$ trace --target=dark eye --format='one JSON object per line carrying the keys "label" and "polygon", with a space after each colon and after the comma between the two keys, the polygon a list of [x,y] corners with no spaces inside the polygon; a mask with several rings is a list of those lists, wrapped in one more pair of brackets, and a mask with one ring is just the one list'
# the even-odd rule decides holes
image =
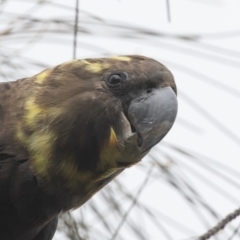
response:
{"label": "dark eye", "polygon": [[127,80],[127,75],[124,73],[116,73],[111,75],[110,75],[108,79],[107,80],[108,84],[111,85],[118,85],[124,82],[125,82],[126,78]]}
{"label": "dark eye", "polygon": [[121,83],[122,77],[120,75],[114,74],[115,75],[111,75],[108,80],[108,84],[109,82],[112,86],[113,85]]}

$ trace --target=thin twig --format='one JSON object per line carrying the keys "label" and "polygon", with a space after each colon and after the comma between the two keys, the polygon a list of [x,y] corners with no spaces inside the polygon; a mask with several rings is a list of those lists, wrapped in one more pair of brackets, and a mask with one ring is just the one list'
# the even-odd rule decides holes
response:
{"label": "thin twig", "polygon": [[218,232],[224,228],[227,224],[240,215],[240,208],[238,208],[238,209],[228,215],[223,219],[214,227],[211,229],[206,232],[208,233],[206,233],[196,239],[199,240],[206,240],[218,233]]}
{"label": "thin twig", "polygon": [[168,22],[171,22],[171,18],[170,9],[170,0],[166,0],[167,14]]}
{"label": "thin twig", "polygon": [[137,200],[139,197],[141,193],[148,181],[153,170],[153,165],[151,165],[151,168],[150,166],[148,173],[147,171],[146,177],[140,187],[137,193],[132,202],[132,203],[126,212],[123,216],[121,221],[113,234],[111,240],[115,240],[121,228],[126,221],[127,218],[129,214],[137,202]]}
{"label": "thin twig", "polygon": [[79,5],[79,0],[76,0],[75,15],[75,20],[74,31],[74,35],[73,50],[73,59],[76,59],[76,55],[77,43],[77,39],[78,25],[78,21]]}
{"label": "thin twig", "polygon": [[235,229],[231,236],[230,236],[228,240],[233,240],[234,237],[239,233],[240,229],[239,230],[240,226],[240,222],[237,227]]}

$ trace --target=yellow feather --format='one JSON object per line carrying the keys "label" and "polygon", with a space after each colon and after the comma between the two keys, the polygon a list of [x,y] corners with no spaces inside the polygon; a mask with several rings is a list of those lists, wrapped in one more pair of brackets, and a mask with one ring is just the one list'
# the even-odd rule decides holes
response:
{"label": "yellow feather", "polygon": [[120,61],[124,61],[128,62],[132,59],[130,57],[122,56],[113,56],[109,58]]}
{"label": "yellow feather", "polygon": [[110,168],[115,167],[116,164],[115,159],[119,157],[120,151],[119,151],[121,146],[118,141],[116,134],[113,128],[111,126],[110,130],[110,134],[109,138],[103,146],[100,152],[100,162],[98,168],[100,171]]}
{"label": "yellow feather", "polygon": [[118,145],[118,140],[116,136],[116,134],[113,128],[111,126],[110,131],[109,145],[112,146]]}
{"label": "yellow feather", "polygon": [[26,113],[24,117],[25,119],[25,123],[28,125],[34,125],[35,122],[40,118],[42,118],[46,116],[46,111],[44,111],[44,109],[39,107],[35,102],[35,98],[33,97],[32,97],[28,99],[25,105],[25,107]]}
{"label": "yellow feather", "polygon": [[52,148],[52,144],[54,141],[54,135],[50,131],[46,131],[42,132],[39,131],[34,134],[33,134],[29,137],[27,145],[31,155],[32,159],[32,165],[34,169],[39,175],[43,176],[47,176],[50,162]]}
{"label": "yellow feather", "polygon": [[43,84],[46,80],[49,75],[50,75],[51,71],[52,70],[47,69],[49,70],[46,70],[37,75],[35,79],[35,82],[39,84]]}
{"label": "yellow feather", "polygon": [[109,67],[110,67],[110,65],[106,63],[102,62],[104,63],[100,62],[102,63],[99,62],[95,63],[91,63],[86,60],[81,60],[82,63],[85,64],[85,67],[87,71],[94,73],[99,73],[103,71],[105,69]]}

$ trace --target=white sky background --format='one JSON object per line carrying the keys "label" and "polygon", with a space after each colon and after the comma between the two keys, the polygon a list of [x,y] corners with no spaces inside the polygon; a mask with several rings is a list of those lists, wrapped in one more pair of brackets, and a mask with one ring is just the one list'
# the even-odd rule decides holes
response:
{"label": "white sky background", "polygon": [[[139,54],[155,58],[167,66],[174,74],[178,88],[179,100],[179,114],[175,125],[159,147],[160,151],[166,151],[167,147],[164,143],[170,143],[183,148],[209,157],[235,170],[240,172],[240,110],[240,95],[236,92],[240,90],[240,1],[236,0],[170,0],[171,12],[171,23],[167,22],[165,0],[80,0],[80,15],[79,23],[94,31],[95,35],[89,35],[79,34],[77,58],[94,57],[123,54]],[[170,233],[173,239],[179,240],[204,233],[208,226],[213,226],[218,222],[203,211],[203,215],[207,218],[208,223],[204,224],[195,216],[194,211],[175,189],[166,184],[164,180],[159,177],[159,181],[150,180],[147,186],[142,192],[139,200],[148,206],[176,220],[192,230],[192,234],[183,233],[166,224],[164,219],[162,223]],[[211,205],[223,217],[232,211],[240,205],[240,192],[233,185],[210,173],[199,166],[192,164],[181,155],[175,154],[179,161],[178,167],[173,167],[173,172],[183,171],[187,178]],[[30,49],[25,49],[24,56],[44,62],[52,66],[70,60],[72,56],[72,44],[70,37],[65,37],[69,44],[61,45],[57,37],[52,41],[52,37],[45,36]],[[166,37],[139,35],[139,39],[118,37],[119,29],[112,27],[98,27],[85,23],[86,12],[96,15],[109,23],[123,23],[127,26],[134,26],[148,30],[166,34]],[[125,171],[118,179],[126,182],[126,188],[136,192],[140,183],[144,181],[144,175],[137,166]],[[53,8],[45,8],[34,13],[34,17],[74,18],[72,11]],[[230,200],[213,191],[213,186],[202,183],[193,170],[187,170],[189,166],[204,176],[210,177],[214,184],[235,196]],[[7,12],[25,12],[32,13],[30,2],[10,1],[3,10]],[[143,223],[143,227],[149,231],[149,240],[166,239],[152,224],[146,221],[141,213],[134,213]],[[184,73],[177,65],[194,70],[213,79],[224,86],[219,88],[202,78]],[[196,102],[211,118],[215,118],[215,124],[202,115],[196,107],[191,104]],[[174,37],[190,35],[201,36],[194,42]],[[223,167],[222,172],[228,176],[240,185],[240,178],[232,173],[225,172]],[[227,230],[220,234],[218,239],[226,240],[233,230]],[[18,43],[9,41],[6,45],[11,49],[18,49],[22,43]],[[219,130],[218,124],[223,125],[230,134],[229,136]],[[126,234],[126,239],[135,240],[128,235],[128,229],[123,227],[121,231]],[[62,1],[55,2],[74,6],[75,1]],[[149,168],[148,159],[143,160],[142,166]],[[117,226],[118,222],[110,215],[109,219]],[[100,50],[91,47],[87,47],[91,44],[98,46]],[[55,240],[63,238],[60,234],[56,234]],[[203,163],[209,163],[212,168],[216,167],[205,159]],[[192,128],[186,127],[186,121],[191,124]],[[30,70],[28,74],[35,74],[36,72]],[[240,218],[235,223],[240,224]],[[226,91],[230,87],[231,93]],[[1,22],[0,29],[4,28]],[[156,149],[151,152],[156,154]]]}

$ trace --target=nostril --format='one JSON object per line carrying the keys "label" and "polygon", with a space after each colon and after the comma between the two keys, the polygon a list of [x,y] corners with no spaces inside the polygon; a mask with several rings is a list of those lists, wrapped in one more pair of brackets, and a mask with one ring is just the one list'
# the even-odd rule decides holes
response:
{"label": "nostril", "polygon": [[145,92],[150,93],[152,92],[152,89],[146,89],[148,90]]}

